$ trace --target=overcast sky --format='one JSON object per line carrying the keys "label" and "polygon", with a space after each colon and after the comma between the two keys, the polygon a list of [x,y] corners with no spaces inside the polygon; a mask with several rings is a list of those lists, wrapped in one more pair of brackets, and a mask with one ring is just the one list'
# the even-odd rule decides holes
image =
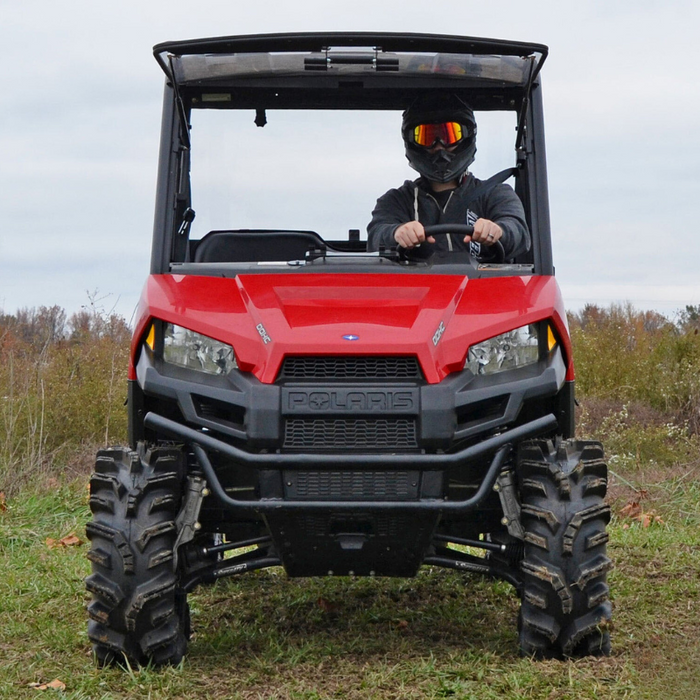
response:
{"label": "overcast sky", "polygon": [[[0,121],[0,308],[9,313],[21,307],[59,304],[72,313],[97,292],[101,305],[130,317],[148,271],[163,77],[150,52],[153,44],[166,40],[253,33],[329,30],[422,31],[540,42],[551,48],[543,73],[554,253],[557,276],[569,307],[629,300],[638,307],[656,309],[670,315],[687,304],[700,304],[700,227],[697,216],[700,200],[700,84],[696,46],[700,7],[696,0],[488,1],[408,0],[267,2],[155,0],[100,2],[93,0],[0,0],[0,55],[2,78]],[[366,226],[375,196],[413,176],[402,154],[397,114],[393,140],[383,140],[381,129],[394,127],[385,120],[374,129],[379,143],[364,173],[364,161],[357,159],[343,169],[333,168],[334,152],[325,164],[335,179],[320,178],[327,208],[337,212],[341,229]],[[250,226],[268,205],[260,187],[243,193],[241,221]],[[295,165],[281,157],[277,170],[297,176]],[[476,162],[488,170],[488,151],[480,148]],[[273,121],[263,131],[283,143]],[[245,138],[250,152],[254,154],[255,129]],[[307,184],[301,194],[315,194]]]}

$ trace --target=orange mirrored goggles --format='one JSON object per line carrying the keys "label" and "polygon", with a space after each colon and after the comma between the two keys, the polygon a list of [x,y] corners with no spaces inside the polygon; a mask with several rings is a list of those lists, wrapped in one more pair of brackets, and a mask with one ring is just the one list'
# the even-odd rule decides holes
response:
{"label": "orange mirrored goggles", "polygon": [[416,144],[423,147],[431,147],[439,141],[446,147],[456,144],[466,135],[466,130],[462,125],[457,122],[445,122],[434,124],[421,124],[416,126],[413,131],[413,139]]}

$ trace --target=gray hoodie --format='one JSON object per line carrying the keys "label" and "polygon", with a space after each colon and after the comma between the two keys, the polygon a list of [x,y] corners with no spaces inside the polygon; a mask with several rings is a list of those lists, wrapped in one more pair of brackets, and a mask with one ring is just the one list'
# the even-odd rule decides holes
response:
{"label": "gray hoodie", "polygon": [[[522,204],[513,189],[508,184],[498,184],[474,198],[470,194],[483,182],[468,173],[457,188],[451,191],[445,205],[441,208],[425,178],[405,182],[400,188],[390,190],[378,199],[368,227],[368,250],[378,250],[380,245],[391,247],[396,246],[394,232],[400,225],[409,221],[418,220],[425,226],[436,224],[451,223],[473,225],[478,218],[488,219],[498,224],[503,230],[502,242],[507,260],[528,251],[530,247],[530,237]],[[469,244],[464,244],[462,235],[450,234],[446,236],[437,236],[434,244],[424,244],[427,254],[440,251],[468,249]],[[473,254],[479,254],[478,245],[471,248]]]}

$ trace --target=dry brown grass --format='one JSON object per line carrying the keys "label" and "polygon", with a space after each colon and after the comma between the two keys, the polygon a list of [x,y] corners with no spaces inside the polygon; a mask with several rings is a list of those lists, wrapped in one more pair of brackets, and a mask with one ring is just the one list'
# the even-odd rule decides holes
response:
{"label": "dry brown grass", "polygon": [[126,437],[126,377],[130,331],[122,318],[102,314],[94,310],[80,313],[67,320],[61,309],[43,307],[37,310],[25,310],[13,315],[0,315],[0,491],[11,494],[28,485],[59,478],[65,474],[84,474],[88,468],[88,454],[93,454],[97,445],[124,441]]}

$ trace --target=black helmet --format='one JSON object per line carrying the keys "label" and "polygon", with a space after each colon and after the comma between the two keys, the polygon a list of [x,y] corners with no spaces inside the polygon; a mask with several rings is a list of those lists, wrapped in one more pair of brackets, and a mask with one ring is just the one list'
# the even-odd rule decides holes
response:
{"label": "black helmet", "polygon": [[[474,159],[476,151],[475,139],[477,130],[473,111],[465,101],[454,93],[441,93],[425,94],[415,100],[403,113],[402,134],[406,149],[406,156],[412,168],[431,181],[443,183],[462,176]],[[463,136],[452,151],[439,149],[431,154],[429,147],[420,146],[415,142],[414,135],[415,127],[421,124],[437,124],[455,121],[462,126]]]}

